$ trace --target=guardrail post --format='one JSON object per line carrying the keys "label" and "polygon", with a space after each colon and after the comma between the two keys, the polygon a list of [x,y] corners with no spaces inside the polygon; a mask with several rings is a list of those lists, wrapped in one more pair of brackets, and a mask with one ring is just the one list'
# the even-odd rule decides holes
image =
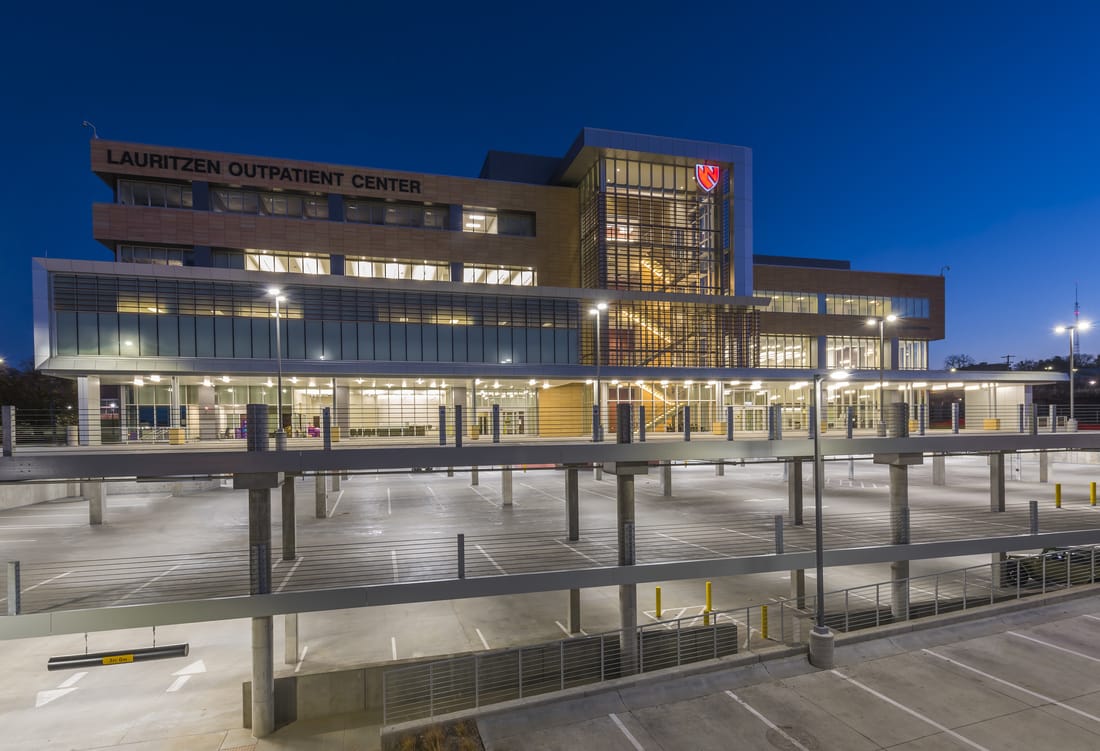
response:
{"label": "guardrail post", "polygon": [[1031,408],[1030,435],[1038,435],[1038,405],[1033,403]]}
{"label": "guardrail post", "polygon": [[732,405],[726,407],[726,419],[727,423],[726,430],[726,441],[734,441],[734,409]]}
{"label": "guardrail post", "polygon": [[690,442],[691,438],[691,409],[690,405],[685,405],[683,409],[684,431],[684,438],[685,442]]}
{"label": "guardrail post", "polygon": [[918,425],[919,435],[924,436],[926,433],[927,405],[922,403],[918,407]]}
{"label": "guardrail post", "polygon": [[440,406],[438,410],[439,412],[439,446],[446,446],[446,406]]}
{"label": "guardrail post", "polygon": [[601,439],[600,421],[601,417],[600,412],[600,406],[595,403],[592,407],[592,442],[599,442]]}
{"label": "guardrail post", "polygon": [[954,434],[959,434],[960,413],[960,409],[958,401],[951,404],[951,427]]}
{"label": "guardrail post", "polygon": [[765,412],[767,425],[767,440],[776,440],[775,422],[774,413],[774,405],[768,405]]}
{"label": "guardrail post", "polygon": [[7,615],[19,615],[21,612],[21,565],[19,561],[9,561],[7,564]]}
{"label": "guardrail post", "polygon": [[454,407],[454,421],[455,443],[456,448],[461,448],[463,439],[463,406],[457,403]]}
{"label": "guardrail post", "polygon": [[1055,492],[1054,496],[1055,504],[1055,508],[1061,509],[1062,505],[1062,492],[1061,483],[1055,483]]}
{"label": "guardrail post", "polygon": [[15,406],[5,405],[0,408],[0,420],[2,420],[2,455],[6,457],[13,456],[16,441],[15,434]]}
{"label": "guardrail post", "polygon": [[775,554],[784,554],[783,521],[783,515],[774,515],[775,543]]}
{"label": "guardrail post", "polygon": [[331,423],[331,408],[326,407],[322,409],[322,423],[323,449],[327,451],[331,449],[332,440]]}
{"label": "guardrail post", "polygon": [[1025,410],[1025,404],[1018,404],[1018,433],[1026,433]]}
{"label": "guardrail post", "polygon": [[638,424],[639,442],[646,442],[646,430],[645,405],[639,405],[638,412]]}
{"label": "guardrail post", "polygon": [[855,421],[855,408],[851,406],[846,408],[846,438],[851,439],[853,438],[853,434]]}
{"label": "guardrail post", "polygon": [[808,408],[808,438],[814,438],[818,428],[817,421],[816,410],[814,406],[810,405]]}
{"label": "guardrail post", "polygon": [[628,444],[632,442],[632,405],[628,403],[619,403],[617,406],[618,411],[617,416],[617,443],[622,444]]}
{"label": "guardrail post", "polygon": [[1030,534],[1035,535],[1039,533],[1038,501],[1033,500],[1029,502],[1029,527]]}
{"label": "guardrail post", "polygon": [[1048,419],[1050,426],[1050,433],[1057,433],[1057,421],[1056,406],[1052,404],[1048,406]]}
{"label": "guardrail post", "polygon": [[463,533],[457,533],[457,559],[458,579],[466,579],[465,556],[465,541]]}
{"label": "guardrail post", "polygon": [[909,426],[909,407],[908,403],[902,402],[895,405],[895,414],[898,425],[898,429],[897,433],[898,437],[910,437]]}
{"label": "guardrail post", "polygon": [[500,443],[500,404],[492,404],[492,443]]}

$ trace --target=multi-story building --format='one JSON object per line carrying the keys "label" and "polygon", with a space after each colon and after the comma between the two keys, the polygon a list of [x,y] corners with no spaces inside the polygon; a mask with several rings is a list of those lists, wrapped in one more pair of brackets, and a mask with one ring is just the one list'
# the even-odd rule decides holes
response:
{"label": "multi-story building", "polygon": [[[281,423],[295,436],[313,435],[323,407],[332,406],[344,437],[435,434],[441,408],[465,407],[470,432],[485,433],[495,404],[503,432],[547,436],[588,434],[595,403],[607,420],[618,401],[645,405],[648,430],[716,429],[734,406],[737,429],[761,429],[768,405],[786,404],[785,419],[803,423],[811,373],[842,367],[867,381],[829,389],[831,405],[856,407],[860,425],[877,421],[874,376],[886,370],[894,398],[920,402],[930,341],[944,337],[944,289],[942,277],[852,271],[846,262],[753,255],[751,150],[742,147],[584,128],[563,158],[490,152],[477,179],[285,160],[97,140],[91,142],[92,169],[110,189],[110,201],[93,206],[93,234],[114,256],[105,261],[35,260],[36,367],[78,380],[83,442],[163,437],[166,427],[182,428],[188,441],[240,437],[246,403],[282,404]],[[867,318],[900,317],[881,329]]]}

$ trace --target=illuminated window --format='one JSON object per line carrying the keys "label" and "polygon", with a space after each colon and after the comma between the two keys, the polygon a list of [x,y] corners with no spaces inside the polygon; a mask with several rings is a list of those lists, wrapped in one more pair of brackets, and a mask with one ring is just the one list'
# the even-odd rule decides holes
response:
{"label": "illuminated window", "polygon": [[536,286],[536,275],[532,267],[492,266],[483,266],[466,264],[463,271],[463,279],[464,283],[528,286]]}
{"label": "illuminated window", "polygon": [[153,182],[143,182],[127,180],[120,180],[118,184],[118,203],[125,205],[158,207],[167,208],[193,208],[193,200],[191,187],[187,185]]}
{"label": "illuminated window", "polygon": [[415,261],[360,257],[347,257],[345,265],[345,275],[365,278],[406,279],[421,281],[450,281],[450,271],[448,263],[435,261]]}
{"label": "illuminated window", "polygon": [[245,270],[277,273],[330,274],[330,261],[329,256],[316,254],[247,249],[244,254]]}

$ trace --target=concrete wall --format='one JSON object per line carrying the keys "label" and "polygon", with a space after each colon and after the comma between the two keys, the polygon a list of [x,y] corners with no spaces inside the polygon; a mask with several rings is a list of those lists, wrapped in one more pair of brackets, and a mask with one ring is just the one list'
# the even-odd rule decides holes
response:
{"label": "concrete wall", "polygon": [[37,483],[21,485],[0,485],[0,510],[16,508],[67,498],[79,497],[79,482],[60,482],[58,483]]}
{"label": "concrete wall", "polygon": [[542,390],[539,394],[539,435],[543,437],[563,437],[585,435],[585,411],[582,406],[585,388],[592,389],[581,384],[570,384]]}

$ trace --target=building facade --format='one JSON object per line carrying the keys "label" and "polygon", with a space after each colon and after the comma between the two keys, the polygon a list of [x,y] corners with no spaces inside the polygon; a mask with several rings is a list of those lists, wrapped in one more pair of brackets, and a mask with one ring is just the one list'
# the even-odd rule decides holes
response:
{"label": "building facade", "polygon": [[[793,427],[804,422],[810,375],[829,368],[852,371],[853,383],[829,389],[830,405],[855,407],[861,426],[878,420],[872,381],[888,371],[894,399],[919,402],[928,366],[928,343],[944,336],[943,277],[853,271],[845,262],[753,255],[751,150],[742,147],[584,128],[563,158],[489,152],[479,178],[462,178],[92,140],[91,167],[109,188],[111,200],[93,206],[93,233],[112,255],[105,261],[35,259],[36,368],[79,380],[82,442],[161,439],[174,427],[190,441],[241,437],[246,403],[266,403],[292,436],[314,437],[326,406],[345,438],[436,435],[442,408],[464,407],[466,428],[475,436],[491,431],[494,410],[502,433],[544,436],[585,435],[592,429],[594,404],[606,422],[619,401],[643,406],[650,431],[717,430],[734,406],[738,430],[762,429],[766,407],[780,403]],[[868,319],[899,316],[880,332]]]}

